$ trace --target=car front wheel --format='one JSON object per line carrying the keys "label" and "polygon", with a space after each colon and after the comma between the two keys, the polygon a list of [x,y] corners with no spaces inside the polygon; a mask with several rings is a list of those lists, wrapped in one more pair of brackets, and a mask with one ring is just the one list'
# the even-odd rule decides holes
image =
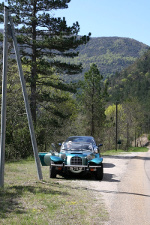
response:
{"label": "car front wheel", "polygon": [[103,178],[103,163],[100,168],[97,168],[96,173],[96,179],[98,180],[102,180]]}
{"label": "car front wheel", "polygon": [[50,178],[56,178],[56,170],[55,166],[51,166],[50,169]]}

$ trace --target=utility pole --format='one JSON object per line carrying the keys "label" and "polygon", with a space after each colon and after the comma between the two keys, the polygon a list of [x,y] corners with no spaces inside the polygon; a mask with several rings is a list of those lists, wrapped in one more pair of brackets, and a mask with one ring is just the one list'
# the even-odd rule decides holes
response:
{"label": "utility pole", "polygon": [[118,102],[116,100],[116,151],[117,151],[118,137]]}
{"label": "utility pole", "polygon": [[8,46],[7,40],[8,22],[8,9],[6,6],[4,9],[4,23],[3,40],[3,65],[2,82],[2,97],[1,114],[1,135],[0,152],[0,187],[3,187],[4,185],[4,173],[5,155],[5,142],[6,124],[6,102],[7,84],[7,64]]}
{"label": "utility pole", "polygon": [[[17,42],[15,35],[13,23],[12,19],[9,13],[9,11],[7,7],[6,6],[4,11],[5,13],[5,31],[4,33],[6,37],[4,43],[6,46],[4,49],[3,68],[3,82],[2,103],[3,101],[2,108],[2,115],[1,120],[2,120],[1,124],[4,126],[1,129],[1,159],[0,157],[1,163],[0,161],[1,168],[0,173],[1,171],[0,178],[0,186],[3,186],[4,184],[4,162],[5,144],[5,140],[6,120],[6,102],[7,78],[6,80],[7,74],[7,56],[6,51],[7,47],[6,42],[7,44],[7,29],[8,19],[10,23],[10,25],[11,35],[13,40],[14,48],[17,62],[22,89],[25,105],[28,121],[29,128],[30,132],[31,139],[34,155],[35,160],[38,174],[38,178],[41,180],[43,179],[42,174],[39,157],[38,154],[37,146],[34,129],[31,114],[30,107],[28,101],[28,97],[26,89],[26,86],[23,73],[18,47]],[[3,147],[2,145],[3,143]]]}

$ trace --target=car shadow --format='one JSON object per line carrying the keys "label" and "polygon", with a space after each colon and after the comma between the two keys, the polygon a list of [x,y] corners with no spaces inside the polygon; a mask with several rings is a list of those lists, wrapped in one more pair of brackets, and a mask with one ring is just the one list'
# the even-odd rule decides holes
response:
{"label": "car shadow", "polygon": [[119,180],[115,179],[115,175],[113,174],[105,173],[105,169],[108,168],[114,168],[115,166],[115,164],[111,163],[103,163],[104,171],[103,179],[101,180],[97,180],[93,174],[87,173],[86,175],[76,174],[65,175],[64,177],[60,175],[57,175],[57,179],[73,180],[82,180],[95,181],[99,182],[103,181],[112,182],[120,182]]}
{"label": "car shadow", "polygon": [[111,182],[120,182],[120,180],[116,179],[115,178],[114,174],[106,173],[104,173],[104,176],[102,181]]}
{"label": "car shadow", "polygon": [[62,180],[73,180],[71,181],[75,180],[88,181],[103,182],[103,181],[108,182],[120,182],[120,180],[115,179],[115,175],[113,174],[105,173],[104,171],[103,179],[101,180],[97,180],[94,175],[90,174],[86,175],[87,176],[72,175],[64,177],[60,176],[57,177],[57,179]]}
{"label": "car shadow", "polygon": [[116,166],[112,163],[103,163],[104,168],[112,168]]}

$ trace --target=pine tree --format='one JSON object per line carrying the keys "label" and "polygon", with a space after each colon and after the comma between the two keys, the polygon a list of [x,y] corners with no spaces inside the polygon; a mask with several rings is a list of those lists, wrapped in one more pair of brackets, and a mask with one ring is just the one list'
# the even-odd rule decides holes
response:
{"label": "pine tree", "polygon": [[81,86],[81,90],[82,92],[80,96],[81,103],[86,122],[89,127],[88,134],[92,135],[93,136],[97,136],[100,132],[102,129],[105,119],[105,105],[107,93],[107,85],[103,85],[103,77],[100,73],[98,69],[96,64],[92,64],[90,67],[89,71],[85,73],[84,78],[84,80]]}
{"label": "pine tree", "polygon": [[[80,45],[85,44],[89,39],[90,34],[87,36],[78,37],[78,33],[80,29],[78,22],[75,23],[71,26],[67,26],[65,18],[54,18],[53,16],[54,10],[68,8],[68,4],[71,0],[8,0],[8,3],[10,12],[13,16],[13,20],[16,28],[17,40],[20,45],[20,49],[22,58],[22,63],[27,65],[30,67],[30,71],[25,71],[25,79],[30,85],[31,94],[30,95],[30,102],[32,117],[36,125],[36,114],[38,102],[42,95],[43,101],[51,101],[52,98],[51,93],[47,93],[47,95],[39,94],[40,90],[40,86],[47,86],[52,87],[56,89],[66,91],[73,92],[76,90],[70,85],[65,83],[62,78],[54,76],[54,74],[64,75],[65,74],[71,75],[80,73],[82,70],[82,66],[80,63],[79,65],[66,63],[60,59],[65,58],[73,58],[79,54],[76,49]],[[0,7],[2,11],[2,4],[0,4]]]}

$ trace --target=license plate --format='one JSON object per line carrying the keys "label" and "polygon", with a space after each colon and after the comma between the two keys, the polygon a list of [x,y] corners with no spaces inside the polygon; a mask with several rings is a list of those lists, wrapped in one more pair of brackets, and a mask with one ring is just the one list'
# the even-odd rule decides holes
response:
{"label": "license plate", "polygon": [[70,167],[71,170],[77,171],[82,170],[82,167]]}

